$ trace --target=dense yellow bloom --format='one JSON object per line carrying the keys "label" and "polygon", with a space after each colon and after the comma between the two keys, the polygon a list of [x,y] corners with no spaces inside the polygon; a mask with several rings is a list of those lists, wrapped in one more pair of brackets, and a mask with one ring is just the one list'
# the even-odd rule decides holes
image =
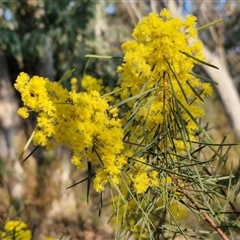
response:
{"label": "dense yellow bloom", "polygon": [[[126,100],[130,97],[138,95],[137,98],[127,102],[130,111],[125,116],[125,121],[128,125],[128,141],[133,142],[137,142],[143,138],[143,146],[151,143],[156,136],[157,132],[163,134],[162,140],[157,143],[159,149],[164,149],[170,154],[174,152],[173,160],[175,156],[184,153],[185,149],[190,147],[189,141],[194,140],[194,133],[198,128],[196,124],[195,119],[202,117],[205,113],[202,103],[202,99],[206,96],[212,94],[212,87],[207,83],[203,83],[198,79],[191,75],[192,67],[200,62],[188,56],[203,60],[202,50],[202,42],[198,39],[196,25],[196,17],[192,15],[188,15],[185,20],[173,17],[168,9],[164,9],[160,14],[152,13],[142,19],[136,26],[132,34],[133,40],[127,41],[122,45],[122,49],[125,54],[123,64],[117,68],[120,75],[120,85],[122,89],[120,93],[121,98]],[[140,147],[135,144],[130,147],[133,153]],[[132,124],[127,123],[133,116]],[[135,116],[131,113],[137,109]],[[183,140],[183,133],[185,138],[185,143]]]}
{"label": "dense yellow bloom", "polygon": [[90,91],[95,90],[100,93],[103,88],[103,82],[100,78],[99,80],[88,75],[84,75],[81,82],[81,86],[85,89],[86,92],[90,92]]}
{"label": "dense yellow bloom", "polygon": [[135,159],[133,164],[131,173],[129,173],[129,177],[130,176],[133,183],[133,185],[137,194],[145,193],[146,192],[148,188],[155,188],[159,186],[159,173],[147,165],[146,160],[145,158],[141,157],[142,158]]}
{"label": "dense yellow bloom", "polygon": [[11,220],[12,221],[7,221],[4,226],[4,228],[1,232],[0,230],[0,239],[11,240],[13,239],[18,240],[31,240],[32,238],[31,232],[27,227],[27,226],[24,222]]}
{"label": "dense yellow bloom", "polygon": [[[114,102],[115,100],[115,99],[112,94],[107,94],[110,93],[111,92],[110,88],[106,86],[104,86],[103,81],[102,79],[97,79],[89,75],[84,75],[81,82],[81,87],[88,93],[94,90],[98,92],[102,95],[103,95],[106,100],[110,103]],[[105,96],[106,93],[107,95]]]}
{"label": "dense yellow bloom", "polygon": [[[211,88],[208,83],[203,84],[197,79],[191,76],[190,72],[197,61],[183,54],[182,52],[195,57],[199,59],[203,59],[202,52],[202,43],[197,37],[197,31],[195,27],[197,18],[189,14],[185,20],[172,17],[168,9],[164,9],[160,14],[150,13],[150,15],[143,18],[133,31],[133,40],[125,42],[121,47],[125,53],[124,62],[118,69],[121,77],[121,86],[123,89],[120,96],[125,99],[133,95],[139,94],[142,89],[146,91],[154,87],[158,87],[150,96],[155,98],[149,106],[144,105],[140,110],[138,119],[146,118],[147,111],[152,118],[148,118],[148,126],[151,127],[155,124],[164,122],[162,115],[170,113],[170,107],[166,106],[165,113],[162,112],[163,108],[163,103],[171,102],[173,95],[173,90],[179,101],[187,105],[196,98],[196,94],[192,90],[190,86],[194,86],[195,90],[200,92],[203,91],[202,96],[207,95],[211,93]],[[187,95],[188,99],[185,99],[183,92]],[[132,106],[131,101],[128,105]]]}
{"label": "dense yellow bloom", "polygon": [[[69,92],[58,83],[49,81],[48,79],[36,76],[30,78],[24,73],[20,73],[15,83],[15,87],[21,94],[24,107],[19,110],[19,114],[24,118],[28,117],[28,112],[33,111],[37,113],[37,122],[36,131],[33,138],[33,143],[37,146],[44,146],[51,150],[55,144],[68,146],[73,151],[72,163],[82,170],[86,169],[86,163],[90,162],[98,168],[94,182],[94,187],[96,191],[102,191],[106,183],[114,181],[116,185],[119,181],[119,176],[121,169],[126,162],[125,158],[122,154],[123,146],[123,132],[120,120],[116,118],[118,111],[116,108],[109,110],[109,106],[106,100],[102,98],[97,91],[91,90],[87,93],[84,92],[78,93],[74,90]],[[73,79],[72,82],[75,83],[77,79]]]}
{"label": "dense yellow bloom", "polygon": [[[191,143],[195,138],[194,134],[199,128],[195,119],[202,117],[205,113],[202,102],[205,97],[212,94],[212,89],[209,83],[203,83],[191,74],[193,66],[200,63],[195,59],[204,60],[202,53],[202,42],[198,39],[196,25],[196,16],[188,15],[185,20],[172,17],[170,10],[165,9],[159,14],[151,13],[137,24],[132,35],[133,39],[124,43],[122,47],[124,54],[123,63],[117,68],[120,75],[120,98],[127,102],[127,111],[123,119],[125,126],[125,149],[128,153],[127,174],[131,179],[127,182],[138,197],[127,202],[118,212],[118,217],[124,222],[126,229],[130,229],[139,237],[142,227],[138,220],[144,218],[144,214],[149,208],[149,203],[155,202],[153,213],[149,213],[148,217],[153,223],[159,220],[155,210],[168,207],[169,212],[175,217],[185,217],[186,213],[183,207],[178,202],[181,197],[175,182],[168,173],[161,173],[161,169],[169,169],[168,165],[181,164],[177,161],[180,156],[186,155],[187,149],[191,152]],[[127,200],[130,194],[123,191],[123,195]],[[144,200],[140,200],[142,195]],[[139,210],[140,206],[143,210]],[[175,171],[178,171],[176,166]]]}

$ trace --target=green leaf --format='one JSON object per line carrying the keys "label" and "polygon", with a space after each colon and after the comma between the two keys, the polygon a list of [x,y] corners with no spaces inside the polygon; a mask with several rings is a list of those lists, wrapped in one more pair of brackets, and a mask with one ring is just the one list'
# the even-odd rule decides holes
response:
{"label": "green leaf", "polygon": [[219,19],[212,22],[202,26],[203,27],[199,27],[197,30],[199,31],[210,27],[222,21],[224,19],[222,18]]}
{"label": "green leaf", "polygon": [[98,55],[89,54],[85,55],[85,57],[90,58],[94,58],[107,59],[111,59],[112,57],[113,56],[109,56],[105,55],[106,56],[102,55]]}
{"label": "green leaf", "polygon": [[91,183],[91,169],[92,165],[91,162],[88,161],[88,165],[87,163],[88,167],[88,171],[87,186],[87,203],[89,204],[90,189]]}
{"label": "green leaf", "polygon": [[201,79],[205,82],[207,82],[213,84],[218,85],[218,83],[208,78],[201,75],[195,74],[197,73],[190,72],[189,74],[197,78]]}
{"label": "green leaf", "polygon": [[189,54],[182,51],[179,52],[199,62],[210,67],[217,69],[219,69],[219,68],[211,64],[197,58],[192,56],[192,55]]}
{"label": "green leaf", "polygon": [[61,83],[70,77],[75,70],[76,69],[72,69],[72,70],[67,71],[63,76],[58,82]]}
{"label": "green leaf", "polygon": [[[25,153],[29,146],[36,132],[36,126],[35,128],[27,142],[24,147],[23,150],[20,155],[19,160],[21,159],[24,153]],[[23,160],[26,161],[26,159]]]}
{"label": "green leaf", "polygon": [[204,101],[200,95],[190,83],[188,80],[186,82],[191,89],[199,99],[203,102],[204,102]]}

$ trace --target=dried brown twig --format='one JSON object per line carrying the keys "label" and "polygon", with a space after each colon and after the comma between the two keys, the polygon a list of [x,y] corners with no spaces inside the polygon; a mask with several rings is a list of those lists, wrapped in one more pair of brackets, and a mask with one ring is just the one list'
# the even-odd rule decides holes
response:
{"label": "dried brown twig", "polygon": [[217,226],[213,218],[204,210],[200,207],[198,203],[196,203],[192,197],[184,190],[182,185],[179,182],[174,175],[171,175],[171,177],[173,181],[176,185],[178,187],[177,192],[181,194],[187,198],[191,203],[195,209],[199,211],[203,217],[211,226],[218,234],[223,240],[229,240],[229,239],[226,235],[221,229],[221,228]]}

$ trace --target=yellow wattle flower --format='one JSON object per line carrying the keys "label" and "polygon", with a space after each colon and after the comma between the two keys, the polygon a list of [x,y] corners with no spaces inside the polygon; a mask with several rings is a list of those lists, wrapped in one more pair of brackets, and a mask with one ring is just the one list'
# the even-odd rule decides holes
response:
{"label": "yellow wattle flower", "polygon": [[16,240],[30,240],[32,239],[32,235],[30,230],[29,230],[25,222],[14,220],[10,220],[5,223],[3,230],[0,231],[0,239],[9,240],[15,239]]}

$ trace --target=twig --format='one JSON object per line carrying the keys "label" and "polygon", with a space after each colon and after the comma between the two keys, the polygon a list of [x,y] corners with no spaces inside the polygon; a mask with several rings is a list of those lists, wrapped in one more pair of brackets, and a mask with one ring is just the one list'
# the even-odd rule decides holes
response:
{"label": "twig", "polygon": [[221,237],[224,240],[229,240],[229,239],[225,234],[216,224],[214,220],[210,217],[208,213],[201,209],[201,208],[187,192],[186,194],[186,190],[185,192],[182,187],[177,180],[174,175],[171,175],[171,177],[174,182],[178,187],[177,191],[186,197],[193,205],[202,215],[203,217]]}

